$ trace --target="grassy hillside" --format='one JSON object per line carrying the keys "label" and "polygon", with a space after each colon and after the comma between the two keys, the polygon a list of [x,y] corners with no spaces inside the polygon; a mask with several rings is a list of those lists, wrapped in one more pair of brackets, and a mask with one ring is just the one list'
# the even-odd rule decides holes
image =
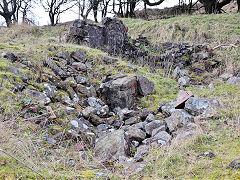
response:
{"label": "grassy hillside", "polygon": [[[219,119],[200,120],[198,124],[201,129],[198,136],[194,139],[182,144],[177,143],[163,149],[153,151],[149,157],[150,165],[136,178],[145,177],[142,179],[240,179],[240,172],[230,170],[226,168],[232,160],[240,157],[240,124],[233,124],[240,116],[240,85],[232,86],[221,85],[213,89],[188,88],[193,92],[195,96],[217,99],[221,102],[221,107],[219,111]],[[219,59],[227,61],[223,70],[225,72],[233,72],[236,67],[240,67],[240,50],[239,46],[240,38],[240,14],[221,14],[219,15],[207,15],[181,16],[164,20],[157,20],[147,21],[139,19],[123,19],[123,22],[128,26],[130,35],[135,38],[140,34],[147,37],[152,43],[158,43],[172,41],[181,41],[199,44],[206,44],[212,48],[217,47],[214,52],[217,54]],[[213,151],[217,157],[213,159],[207,158],[197,158],[197,155],[206,151]]]}
{"label": "grassy hillside", "polygon": [[157,20],[147,21],[140,19],[123,19],[123,22],[127,25],[129,29],[129,33],[135,37],[140,34],[144,35],[149,38],[153,42],[157,42],[155,43],[170,41],[185,41],[197,43],[208,43],[212,45],[227,44],[234,44],[239,42],[240,38],[240,26],[239,28],[240,20],[240,14],[218,14],[216,15],[196,15],[190,16],[186,15],[162,20]]}
{"label": "grassy hillside", "polygon": [[[227,169],[227,167],[231,161],[240,157],[240,124],[233,123],[240,117],[240,85],[234,85],[228,86],[220,82],[213,89],[189,88],[196,97],[205,97],[219,100],[221,105],[217,117],[198,120],[198,134],[195,138],[183,143],[174,143],[161,149],[153,149],[148,158],[149,165],[144,169],[142,173],[132,177],[124,176],[113,174],[115,179],[236,179],[240,179],[240,172]],[[17,65],[14,63],[9,63],[6,59],[0,58],[0,109],[4,108],[5,114],[11,121],[0,121],[0,148],[4,149],[29,166],[32,167],[49,179],[91,179],[95,173],[92,169],[97,169],[97,162],[92,160],[85,164],[76,158],[78,164],[73,166],[62,161],[60,157],[67,159],[77,156],[73,150],[52,152],[52,149],[45,144],[44,130],[30,123],[18,118],[18,111],[20,98],[12,92],[12,83],[17,82],[19,78],[8,72],[9,67]],[[38,27],[16,26],[11,29],[0,29],[0,54],[3,52],[12,52],[22,58],[31,61],[36,69],[41,65],[43,60],[50,56],[52,52],[57,52],[63,50],[72,50],[81,49],[91,58],[94,63],[93,72],[98,73],[92,80],[97,84],[109,69],[114,73],[134,74],[138,73],[143,74],[155,83],[156,92],[153,96],[143,99],[145,106],[150,107],[155,110],[160,102],[163,100],[171,101],[176,99],[178,91],[178,83],[174,80],[163,78],[157,74],[151,74],[148,67],[138,67],[137,72],[126,66],[128,62],[120,58],[118,67],[106,66],[100,62],[98,55],[104,53],[98,50],[71,44],[65,44],[59,43],[60,35],[67,31],[70,27]],[[163,20],[146,21],[138,19],[123,19],[124,23],[128,25],[130,36],[135,37],[140,34],[145,35],[152,43],[159,43],[169,41],[185,41],[193,43],[207,44],[213,48],[221,44],[227,45],[218,48],[214,51],[219,59],[224,60],[225,64],[223,72],[232,72],[238,67],[240,67],[239,49],[240,37],[240,14],[222,14],[220,15],[209,15],[181,16],[169,19]],[[37,175],[0,152],[0,179],[36,179],[40,177]],[[21,70],[31,77],[32,88],[42,89],[42,84],[36,83],[37,78],[31,71]],[[216,157],[212,159],[205,157],[197,158],[197,155],[208,151],[213,151]],[[49,69],[44,68],[44,72],[52,73]],[[104,66],[106,70],[100,72],[99,69]],[[7,80],[1,80],[7,75]]]}

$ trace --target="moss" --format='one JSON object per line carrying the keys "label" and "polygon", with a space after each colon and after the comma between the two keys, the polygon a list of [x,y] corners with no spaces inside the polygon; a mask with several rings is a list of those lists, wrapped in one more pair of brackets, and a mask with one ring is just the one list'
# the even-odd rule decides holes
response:
{"label": "moss", "polygon": [[88,170],[84,170],[86,171],[80,171],[79,173],[81,176],[81,178],[86,179],[91,179],[95,177],[96,173],[92,172],[94,171]]}
{"label": "moss", "polygon": [[27,69],[20,69],[18,70],[24,74],[30,75],[31,73],[31,71]]}
{"label": "moss", "polygon": [[64,128],[62,126],[58,125],[51,125],[50,128],[51,129],[55,131],[56,132],[63,132]]}
{"label": "moss", "polygon": [[0,58],[0,70],[6,70],[8,67],[8,60],[3,58]]}

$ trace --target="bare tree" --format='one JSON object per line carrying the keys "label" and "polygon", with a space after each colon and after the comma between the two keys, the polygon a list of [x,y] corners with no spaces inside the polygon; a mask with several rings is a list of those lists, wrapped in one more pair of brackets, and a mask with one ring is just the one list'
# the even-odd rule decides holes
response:
{"label": "bare tree", "polygon": [[226,5],[230,3],[233,0],[224,0],[220,1],[216,0],[199,0],[200,3],[202,3],[205,9],[205,12],[209,14],[214,13],[221,13],[221,9]]}
{"label": "bare tree", "polygon": [[28,18],[27,17],[30,12],[32,13],[31,10],[34,6],[34,4],[37,4],[38,0],[17,0],[17,6],[16,11],[13,16],[13,20],[16,22],[19,22],[20,18],[20,15],[22,15],[22,21],[23,23],[27,20],[25,19],[30,19]]}
{"label": "bare tree", "polygon": [[72,8],[75,4],[76,2],[73,0],[46,0],[44,1],[43,1],[42,5],[44,8],[46,12],[48,12],[50,20],[51,26],[52,26],[56,25],[59,21],[60,14],[61,14]]}
{"label": "bare tree", "polygon": [[103,0],[100,4],[102,14],[102,18],[106,17],[107,16],[109,4],[111,0]]}
{"label": "bare tree", "polygon": [[12,18],[15,12],[16,12],[17,4],[16,0],[1,0],[0,5],[0,14],[5,20],[8,28],[9,27],[10,27],[12,23]]}

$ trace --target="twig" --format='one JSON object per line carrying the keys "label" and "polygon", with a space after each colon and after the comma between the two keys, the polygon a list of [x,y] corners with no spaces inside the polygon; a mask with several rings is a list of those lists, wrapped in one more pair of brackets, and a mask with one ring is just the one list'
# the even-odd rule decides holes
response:
{"label": "twig", "polygon": [[213,50],[217,49],[221,47],[235,47],[235,48],[239,47],[233,44],[221,44],[213,48]]}
{"label": "twig", "polygon": [[1,152],[12,158],[21,164],[25,167],[29,169],[40,176],[42,178],[46,180],[48,180],[46,178],[36,171],[30,167],[26,165],[16,158],[7,152],[1,149],[0,148],[0,152]]}

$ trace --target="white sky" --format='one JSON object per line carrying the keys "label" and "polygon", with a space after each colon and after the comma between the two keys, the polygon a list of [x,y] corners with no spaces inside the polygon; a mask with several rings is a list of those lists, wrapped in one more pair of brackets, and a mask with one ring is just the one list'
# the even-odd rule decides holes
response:
{"label": "white sky", "polygon": [[[35,14],[36,24],[39,25],[45,25],[50,24],[49,17],[48,18],[48,13],[46,12],[45,11],[41,5],[38,5],[40,6],[34,8],[33,13]],[[74,13],[70,10],[65,13],[61,15],[60,16],[60,22],[64,22],[74,20],[78,18],[78,15]],[[161,8],[170,7],[175,5],[178,4],[178,0],[165,0],[162,4],[158,6],[154,6],[153,8]],[[4,18],[0,16],[0,26],[4,24]],[[142,9],[144,8],[140,6],[135,9]],[[91,19],[92,15],[90,14],[89,18]],[[99,17],[99,21],[101,20]],[[111,14],[108,15],[111,16]],[[100,13],[99,14],[100,16]]]}

